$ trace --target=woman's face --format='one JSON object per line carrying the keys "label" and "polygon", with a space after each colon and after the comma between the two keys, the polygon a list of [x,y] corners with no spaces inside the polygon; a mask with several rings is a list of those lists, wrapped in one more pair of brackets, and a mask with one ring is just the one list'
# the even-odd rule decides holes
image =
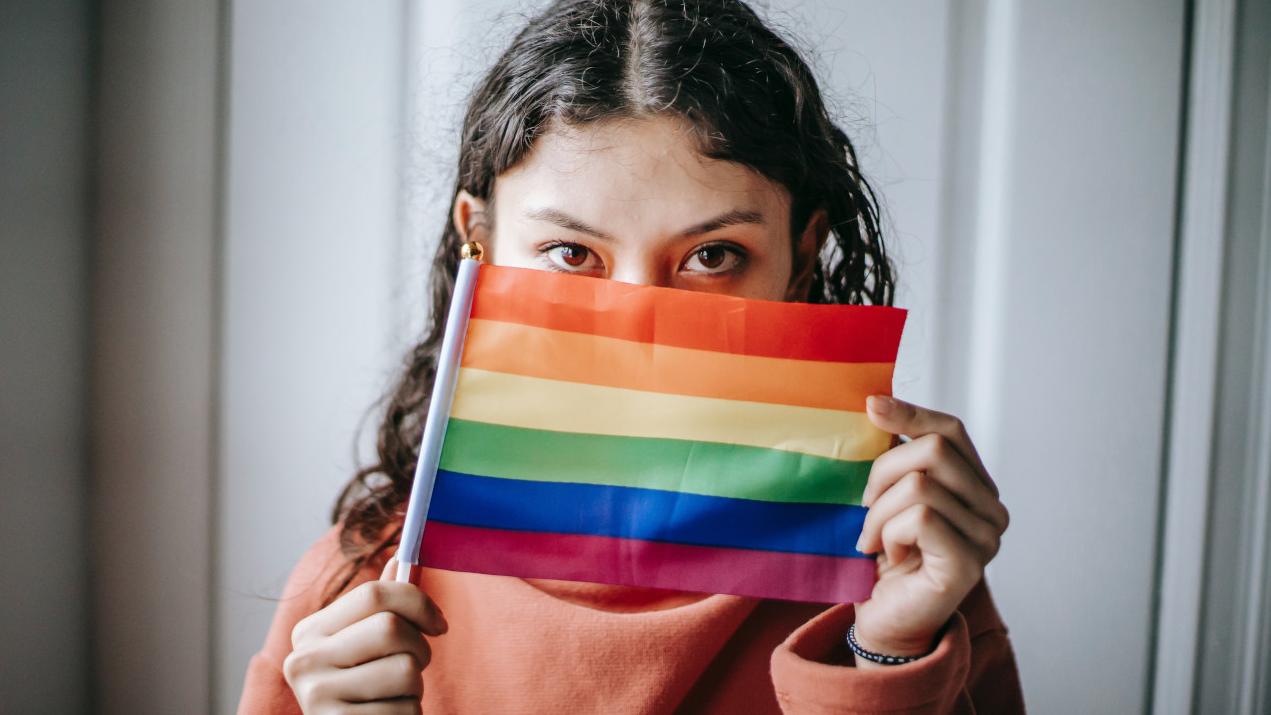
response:
{"label": "woman's face", "polygon": [[827,230],[823,211],[816,212],[796,242],[790,236],[790,195],[785,188],[742,165],[701,156],[682,122],[671,117],[594,123],[577,128],[558,126],[541,136],[525,159],[495,180],[493,234],[485,230],[489,223],[483,203],[466,192],[459,193],[453,218],[460,234],[485,243],[488,260],[495,264],[575,273],[633,283],[681,288],[773,300],[806,300],[813,260]]}

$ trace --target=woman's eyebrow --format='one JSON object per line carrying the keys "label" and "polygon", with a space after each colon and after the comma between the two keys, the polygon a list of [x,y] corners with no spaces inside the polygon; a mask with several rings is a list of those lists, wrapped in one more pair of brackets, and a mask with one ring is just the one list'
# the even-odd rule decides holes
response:
{"label": "woman's eyebrow", "polygon": [[[680,236],[692,236],[704,234],[730,226],[746,224],[764,225],[765,221],[763,214],[757,211],[734,209],[692,226],[680,232]],[[611,236],[559,210],[550,208],[537,208],[526,212],[526,217],[535,220],[546,221],[569,230],[587,234],[602,240],[613,240]]]}
{"label": "woman's eyebrow", "polygon": [[765,223],[763,214],[761,212],[735,209],[719,215],[713,218],[695,225],[681,232],[681,236],[689,236],[705,234],[725,227],[746,224],[757,224],[761,225]]}
{"label": "woman's eyebrow", "polygon": [[530,219],[546,221],[566,229],[587,234],[603,240],[614,240],[610,236],[561,211],[550,208],[538,208],[527,211],[525,216]]}

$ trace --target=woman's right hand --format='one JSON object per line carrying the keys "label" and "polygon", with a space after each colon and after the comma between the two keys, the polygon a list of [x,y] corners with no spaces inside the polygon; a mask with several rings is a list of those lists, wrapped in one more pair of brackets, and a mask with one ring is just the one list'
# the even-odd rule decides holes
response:
{"label": "woman's right hand", "polygon": [[284,675],[306,715],[334,713],[419,713],[423,687],[421,674],[432,654],[424,636],[442,635],[448,627],[442,613],[417,585],[393,581],[398,561],[393,557],[385,567],[379,581],[365,582],[325,607],[301,620],[292,631],[292,651],[283,663]]}

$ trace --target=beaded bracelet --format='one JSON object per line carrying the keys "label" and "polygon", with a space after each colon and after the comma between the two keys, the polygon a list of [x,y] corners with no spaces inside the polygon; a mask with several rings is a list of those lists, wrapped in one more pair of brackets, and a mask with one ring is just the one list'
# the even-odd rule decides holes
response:
{"label": "beaded bracelet", "polygon": [[923,656],[893,656],[874,652],[864,649],[857,641],[855,637],[855,623],[849,626],[846,638],[848,646],[855,656],[877,663],[887,665],[895,665],[908,663],[917,660]]}

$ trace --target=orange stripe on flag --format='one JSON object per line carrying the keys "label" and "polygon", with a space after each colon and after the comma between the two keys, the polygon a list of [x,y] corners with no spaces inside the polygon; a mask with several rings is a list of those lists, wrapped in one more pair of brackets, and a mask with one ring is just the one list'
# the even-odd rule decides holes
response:
{"label": "orange stripe on flag", "polygon": [[465,342],[462,366],[498,372],[563,381],[655,392],[861,412],[865,410],[865,398],[871,394],[891,394],[892,363],[844,363],[773,358],[697,350],[482,319],[472,319]]}

